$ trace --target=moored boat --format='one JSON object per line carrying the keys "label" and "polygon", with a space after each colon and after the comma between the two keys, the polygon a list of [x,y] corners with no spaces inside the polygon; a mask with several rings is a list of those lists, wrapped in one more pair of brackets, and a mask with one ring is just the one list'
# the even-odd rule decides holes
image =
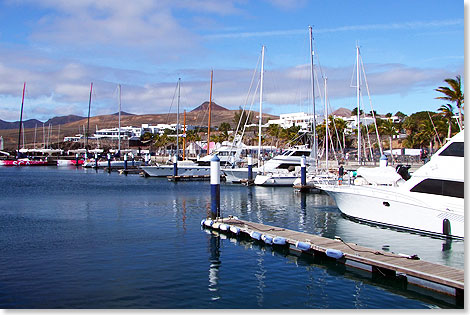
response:
{"label": "moored boat", "polygon": [[451,139],[431,157],[430,161],[415,171],[409,179],[405,180],[408,176],[399,177],[392,183],[385,184],[361,178],[361,181],[356,180],[357,185],[320,185],[319,187],[335,199],[337,206],[345,216],[357,220],[430,235],[462,239],[464,238],[464,131],[461,131]]}

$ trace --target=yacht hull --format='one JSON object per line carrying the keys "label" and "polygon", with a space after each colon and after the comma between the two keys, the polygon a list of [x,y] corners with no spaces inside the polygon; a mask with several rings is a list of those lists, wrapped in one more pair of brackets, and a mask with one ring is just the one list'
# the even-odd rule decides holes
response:
{"label": "yacht hull", "polygon": [[446,204],[433,200],[433,196],[423,194],[413,197],[413,193],[407,194],[403,192],[395,192],[391,189],[367,186],[335,186],[333,187],[323,186],[322,189],[335,199],[337,205],[340,210],[345,216],[365,222],[387,226],[441,237],[464,238],[464,230],[463,199],[460,205],[451,200]]}
{"label": "yacht hull", "polygon": [[299,177],[295,176],[290,176],[288,175],[282,176],[267,174],[269,175],[257,175],[255,179],[254,184],[260,186],[293,186],[295,180]]}
{"label": "yacht hull", "polygon": [[[165,177],[174,175],[174,170],[173,166],[167,165],[162,165],[160,166],[142,166],[141,169],[145,172],[146,176],[155,177]],[[203,175],[210,175],[210,167],[202,166],[178,166],[178,175],[183,176],[190,175],[188,176]]]}

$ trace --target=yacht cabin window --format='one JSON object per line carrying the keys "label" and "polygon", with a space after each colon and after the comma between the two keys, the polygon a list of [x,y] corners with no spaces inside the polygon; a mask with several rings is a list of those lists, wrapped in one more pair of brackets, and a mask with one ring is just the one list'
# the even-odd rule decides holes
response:
{"label": "yacht cabin window", "polygon": [[417,192],[454,197],[460,198],[464,198],[464,182],[452,181],[448,180],[432,179],[425,179],[413,187],[410,191],[413,192]]}
{"label": "yacht cabin window", "polygon": [[464,157],[464,142],[453,142],[444,150],[438,155],[440,156],[447,156]]}

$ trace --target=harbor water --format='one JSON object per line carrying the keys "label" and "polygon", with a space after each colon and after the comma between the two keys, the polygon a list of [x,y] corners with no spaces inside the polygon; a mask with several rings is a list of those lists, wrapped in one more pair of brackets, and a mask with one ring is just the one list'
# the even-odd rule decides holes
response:
{"label": "harbor water", "polygon": [[[319,261],[312,256],[295,254],[250,241],[215,234],[201,228],[200,222],[210,211],[210,182],[170,182],[165,178],[146,178],[135,175],[127,176],[90,169],[46,167],[2,167],[0,171],[1,196],[0,201],[0,309],[34,308],[161,308],[165,309],[186,308],[274,308],[393,309],[455,308],[456,306],[426,294],[406,290],[391,282],[373,279],[370,275],[348,271],[333,262]],[[247,187],[222,183],[220,191],[222,216],[234,215],[242,219],[343,240],[380,250],[419,256],[423,260],[464,269],[464,242],[443,240],[361,224],[342,217],[333,200],[328,195],[297,193],[291,188]]]}

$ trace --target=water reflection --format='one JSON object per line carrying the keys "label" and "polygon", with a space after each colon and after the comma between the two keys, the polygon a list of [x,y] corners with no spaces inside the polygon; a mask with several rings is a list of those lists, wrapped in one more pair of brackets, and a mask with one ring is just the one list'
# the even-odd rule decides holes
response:
{"label": "water reflection", "polygon": [[381,250],[386,245],[390,252],[412,255],[416,254],[420,259],[461,269],[464,269],[464,241],[435,238],[387,228],[381,226],[369,225],[363,223],[352,221],[341,217],[336,219],[337,235],[346,242],[350,242],[359,244],[363,246]]}
{"label": "water reflection", "polygon": [[209,239],[210,258],[209,260],[210,264],[209,269],[209,284],[208,289],[211,295],[211,300],[214,301],[220,299],[218,283],[219,277],[219,269],[221,265],[220,256],[220,238],[216,236],[212,235]]}
{"label": "water reflection", "polygon": [[264,289],[266,286],[264,281],[266,277],[266,269],[263,264],[264,260],[263,258],[264,254],[261,250],[257,252],[257,266],[258,268],[256,272],[255,271],[255,276],[257,280],[257,284],[258,292],[256,295],[257,301],[257,303],[259,307],[263,307],[264,297]]}

